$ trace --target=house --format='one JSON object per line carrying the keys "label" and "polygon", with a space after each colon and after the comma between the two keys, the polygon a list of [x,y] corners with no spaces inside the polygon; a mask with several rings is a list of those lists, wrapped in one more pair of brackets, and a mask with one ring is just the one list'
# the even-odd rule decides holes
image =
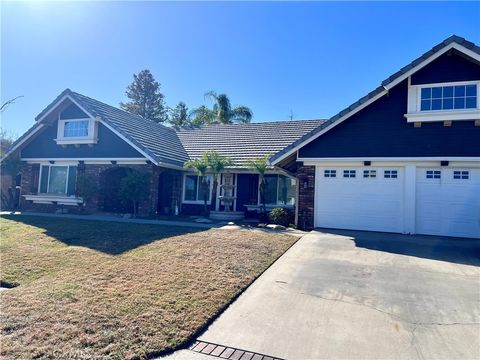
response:
{"label": "house", "polygon": [[[128,207],[117,197],[120,180],[129,168],[150,173],[150,188],[148,196],[138,207],[141,214],[159,214],[170,213],[199,214],[202,208],[199,180],[194,173],[183,168],[184,162],[199,157],[205,150],[214,150],[233,159],[234,165],[222,174],[217,194],[222,194],[222,185],[232,185],[233,210],[240,212],[254,211],[259,208],[258,176],[246,166],[248,159],[269,155],[272,167],[267,176],[266,192],[269,208],[280,206],[295,209],[298,226],[305,229],[317,227],[480,238],[480,47],[457,36],[451,36],[387,79],[376,89],[330,119],[208,126],[186,129],[174,129],[151,122],[67,89],[37,116],[35,125],[16,141],[6,158],[18,155],[23,162],[21,174],[21,209],[53,211],[59,206],[68,207],[72,212],[86,208],[91,211],[128,212]],[[100,190],[96,198],[81,207],[83,200],[75,195],[75,179],[80,174],[87,174],[94,179]],[[209,205],[215,211],[225,210],[223,202],[211,198],[211,177]]]}
{"label": "house", "polygon": [[[242,216],[246,212],[256,213],[260,204],[258,174],[247,166],[247,160],[274,154],[322,124],[324,120],[312,120],[204,126],[185,129],[176,129],[152,122],[67,89],[63,92],[37,116],[35,125],[16,141],[5,159],[13,158],[16,154],[24,164],[21,168],[21,210],[56,212],[60,206],[70,212],[92,212],[125,213],[132,211],[132,207],[119,197],[120,182],[130,169],[149,173],[149,192],[139,204],[138,211],[143,215],[179,213],[189,215],[201,214],[203,210],[203,198],[200,178],[191,170],[182,167],[188,160],[200,157],[206,150],[214,150],[230,158],[234,163],[220,176],[217,194],[227,195],[221,185],[230,184],[229,194],[233,199],[230,215]],[[266,175],[266,208],[282,207],[294,210],[296,194],[296,179],[287,170],[271,168]],[[98,194],[85,204],[82,198],[76,195],[76,180],[81,175],[89,176],[98,189]],[[212,198],[212,176],[208,175],[209,195],[208,203],[211,209],[220,212],[226,209],[224,202]]]}
{"label": "house", "polygon": [[285,168],[294,164],[302,164],[294,174],[299,179],[298,220],[300,226],[306,228],[320,227],[380,231],[413,234],[427,234],[474,238],[480,238],[480,47],[457,36],[451,36],[381,83],[379,87],[272,157],[271,162],[278,167]]}

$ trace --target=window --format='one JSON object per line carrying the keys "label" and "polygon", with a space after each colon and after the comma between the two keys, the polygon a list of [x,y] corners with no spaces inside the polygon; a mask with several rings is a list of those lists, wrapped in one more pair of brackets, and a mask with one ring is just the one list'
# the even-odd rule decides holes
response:
{"label": "window", "polygon": [[469,171],[454,171],[453,174],[453,178],[456,179],[469,179]]}
{"label": "window", "polygon": [[39,193],[62,195],[74,195],[75,191],[77,167],[73,166],[45,165],[41,167],[40,174]]}
{"label": "window", "polygon": [[295,201],[296,185],[296,180],[287,176],[281,175],[265,175],[265,200],[266,204],[271,205],[294,205]]}
{"label": "window", "polygon": [[355,178],[356,176],[356,170],[344,170],[343,177],[346,178]]}
{"label": "window", "polygon": [[324,177],[332,177],[332,178],[336,177],[336,170],[324,170]]}
{"label": "window", "polygon": [[428,87],[422,87],[420,97],[421,95],[420,111],[426,111],[455,110],[458,109],[473,109],[477,108],[477,84],[468,84],[466,85],[460,85]]}
{"label": "window", "polygon": [[426,173],[426,178],[429,179],[440,179],[441,177],[441,171],[439,170],[427,170]]}
{"label": "window", "polygon": [[88,137],[89,120],[70,120],[64,122],[63,132],[63,136],[66,137]]}
{"label": "window", "polygon": [[384,178],[396,178],[398,177],[398,173],[397,170],[385,170],[384,173]]}
{"label": "window", "polygon": [[[204,201],[203,197],[202,178],[196,175],[185,175],[184,192],[184,201],[198,202],[202,202]],[[211,175],[206,177],[207,181],[208,194],[207,201],[209,202],[211,198],[211,194],[212,186],[211,188],[212,179]]]}
{"label": "window", "polygon": [[376,170],[364,170],[363,173],[363,177],[366,178],[376,178]]}

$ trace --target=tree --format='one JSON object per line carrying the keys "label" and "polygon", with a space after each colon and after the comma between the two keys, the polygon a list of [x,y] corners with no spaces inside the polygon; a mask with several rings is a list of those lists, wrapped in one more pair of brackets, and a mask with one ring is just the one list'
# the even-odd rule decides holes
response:
{"label": "tree", "polygon": [[212,150],[207,152],[203,154],[203,156],[208,166],[211,171],[213,178],[212,187],[213,185],[212,196],[212,205],[213,207],[217,199],[218,176],[224,171],[226,167],[231,166],[233,163],[231,159],[222,155],[217,152]]}
{"label": "tree", "polygon": [[98,194],[98,184],[92,176],[83,173],[79,173],[77,177],[76,186],[76,195],[82,198],[84,207],[92,199]]}
{"label": "tree", "polygon": [[209,109],[204,105],[192,110],[189,115],[191,119],[192,125],[198,126],[201,125],[208,125],[213,123],[215,118],[213,111]]}
{"label": "tree", "polygon": [[208,109],[206,106],[202,106],[194,110],[193,113],[195,119],[202,120],[203,124],[220,123],[218,124],[245,123],[249,123],[253,117],[253,113],[251,109],[245,106],[237,106],[232,108],[229,97],[225,94],[218,94],[214,91],[210,91],[204,95],[211,99],[213,103],[212,109]]}
{"label": "tree", "polygon": [[169,123],[174,126],[179,127],[189,126],[192,124],[188,113],[188,108],[186,104],[184,102],[180,101],[176,106],[175,108],[170,110]]}
{"label": "tree", "polygon": [[0,129],[0,157],[3,157],[10,149],[15,140],[15,136],[14,136],[6,130],[4,129]]}
{"label": "tree", "polygon": [[206,157],[202,155],[202,158],[191,160],[185,163],[184,168],[190,168],[194,169],[196,173],[201,179],[202,192],[204,201],[204,215],[208,217],[208,208],[207,204],[208,198],[208,185],[207,178],[206,174],[209,166]]}
{"label": "tree", "polygon": [[146,69],[141,71],[138,75],[133,75],[134,81],[127,87],[126,94],[131,101],[126,103],[120,103],[121,108],[133,114],[138,115],[146,119],[159,123],[167,122],[168,116],[168,112],[164,102],[164,96],[160,90],[160,83],[156,82],[150,70]]}
{"label": "tree", "polygon": [[138,211],[138,205],[139,201],[143,200],[149,192],[149,177],[147,173],[141,172],[135,170],[131,170],[126,176],[121,179],[120,184],[120,196],[127,201],[131,202],[133,206],[133,214],[135,218]]}
{"label": "tree", "polygon": [[269,155],[259,158],[248,160],[248,167],[256,171],[259,175],[259,186],[260,198],[262,206],[262,213],[265,214],[266,212],[265,186],[265,174],[268,167],[268,163]]}

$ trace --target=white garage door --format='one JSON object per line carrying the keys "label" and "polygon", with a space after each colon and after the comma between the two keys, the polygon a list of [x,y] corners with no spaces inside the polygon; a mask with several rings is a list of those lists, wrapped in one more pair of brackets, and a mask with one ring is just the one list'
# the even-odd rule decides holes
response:
{"label": "white garage door", "polygon": [[416,181],[416,232],[420,234],[428,234],[463,237],[480,238],[480,169],[434,168],[417,168]]}
{"label": "white garage door", "polygon": [[402,232],[403,226],[403,199],[404,177],[403,168],[357,167],[317,167],[316,178],[315,226],[319,227],[394,232]]}

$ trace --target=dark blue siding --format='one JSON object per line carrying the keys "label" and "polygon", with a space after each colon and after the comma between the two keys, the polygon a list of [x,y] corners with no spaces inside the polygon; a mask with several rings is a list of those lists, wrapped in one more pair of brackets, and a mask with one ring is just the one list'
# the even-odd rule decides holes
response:
{"label": "dark blue siding", "polygon": [[79,108],[75,105],[74,104],[70,104],[67,108],[60,113],[60,118],[63,119],[76,119],[87,118],[90,117],[86,114]]}
{"label": "dark blue siding", "polygon": [[[474,121],[454,121],[451,127],[444,127],[442,122],[430,123],[423,123],[420,128],[416,128],[404,118],[407,108],[407,80],[391,89],[389,93],[299,150],[299,156],[307,158],[320,157],[426,157],[480,157],[480,126],[474,126]],[[421,75],[417,76],[417,81],[431,81],[438,82],[447,81],[474,80],[478,78],[479,65],[463,67],[459,70],[451,67],[452,63],[448,66],[444,67],[454,57],[458,67],[465,59],[454,55],[450,57],[446,56],[441,58],[424,69]],[[469,76],[465,78],[467,72]]]}
{"label": "dark blue siding", "polygon": [[98,143],[92,146],[82,145],[78,148],[70,144],[65,148],[57,144],[54,140],[57,136],[57,121],[50,125],[39,135],[30,142],[26,147],[22,149],[21,154],[22,158],[138,158],[145,157],[120,138],[110,130],[101,124],[98,124]]}
{"label": "dark blue siding", "polygon": [[464,81],[480,80],[480,65],[466,58],[462,55],[455,51],[450,54],[446,53],[425,67],[411,76],[412,85],[419,85],[423,84],[447,82]]}

